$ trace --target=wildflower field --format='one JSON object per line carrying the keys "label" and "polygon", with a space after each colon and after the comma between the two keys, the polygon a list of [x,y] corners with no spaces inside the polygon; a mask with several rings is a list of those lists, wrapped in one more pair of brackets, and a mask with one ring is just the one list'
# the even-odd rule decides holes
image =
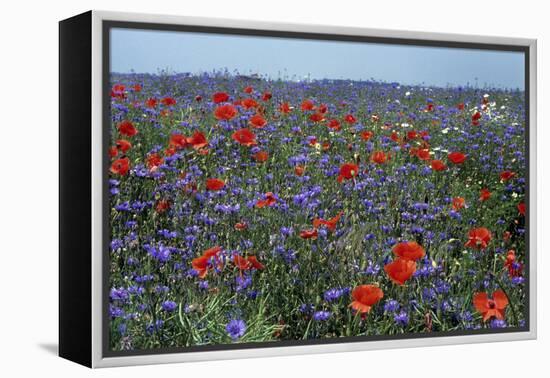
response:
{"label": "wildflower field", "polygon": [[109,164],[110,217],[109,284],[109,347],[115,351],[290,340],[305,340],[357,336],[423,334],[525,326],[526,315],[525,185],[526,181],[524,92],[466,87],[436,88],[367,81],[331,80],[296,81],[263,79],[220,72],[208,74],[112,74]]}

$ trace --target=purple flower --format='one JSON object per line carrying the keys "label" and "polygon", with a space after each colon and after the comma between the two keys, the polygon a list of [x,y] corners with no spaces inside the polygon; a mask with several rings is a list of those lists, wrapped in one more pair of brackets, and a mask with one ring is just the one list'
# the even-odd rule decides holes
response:
{"label": "purple flower", "polygon": [[235,341],[242,337],[245,333],[247,328],[245,323],[243,320],[237,319],[233,319],[225,327],[226,331],[233,341]]}

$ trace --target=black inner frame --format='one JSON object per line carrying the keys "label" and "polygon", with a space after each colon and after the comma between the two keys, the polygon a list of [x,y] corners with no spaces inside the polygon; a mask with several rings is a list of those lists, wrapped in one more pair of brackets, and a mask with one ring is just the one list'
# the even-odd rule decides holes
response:
{"label": "black inner frame", "polygon": [[[530,188],[530,156],[529,152],[530,122],[530,61],[529,46],[415,39],[333,34],[281,31],[186,25],[118,21],[104,20],[102,24],[102,139],[103,143],[102,190],[103,197],[102,210],[103,215],[102,266],[102,357],[116,357],[160,354],[201,352],[246,349],[337,344],[357,342],[427,338],[522,332],[529,332],[530,328],[530,226],[529,222],[530,210],[529,192]],[[384,44],[502,51],[522,52],[524,56],[525,142],[526,171],[525,176],[525,201],[526,205],[525,226],[525,263],[524,268],[526,299],[524,315],[526,324],[522,327],[508,327],[500,329],[485,329],[422,333],[407,333],[394,335],[361,336],[339,337],[310,340],[286,340],[267,342],[255,342],[231,344],[222,344],[121,351],[110,350],[109,336],[109,269],[110,219],[106,215],[110,213],[108,175],[110,163],[108,155],[110,140],[110,119],[111,115],[110,100],[110,30],[114,28],[203,33],[224,35],[259,36],[268,37]]]}

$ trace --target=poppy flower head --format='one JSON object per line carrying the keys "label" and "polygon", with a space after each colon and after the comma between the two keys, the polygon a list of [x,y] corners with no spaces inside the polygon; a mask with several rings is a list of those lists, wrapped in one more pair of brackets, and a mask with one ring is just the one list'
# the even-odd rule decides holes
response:
{"label": "poppy flower head", "polygon": [[269,207],[275,205],[275,204],[277,200],[275,196],[272,192],[267,192],[262,200],[257,201],[255,206],[258,208],[262,208],[267,206]]}
{"label": "poppy flower head", "polygon": [[327,127],[335,131],[337,131],[341,130],[341,126],[340,122],[336,119],[332,119],[328,122]]}
{"label": "poppy flower head", "polygon": [[289,104],[288,102],[283,102],[285,103],[280,104],[279,109],[280,112],[284,114],[286,114],[290,113],[292,109]]}
{"label": "poppy flower head", "polygon": [[500,173],[500,179],[505,182],[511,179],[516,175],[514,172],[510,171],[507,170]]}
{"label": "poppy flower head", "polygon": [[240,104],[242,106],[246,109],[256,108],[258,107],[258,103],[254,99],[250,98],[245,98],[247,99],[242,100]]}
{"label": "poppy flower head", "polygon": [[322,226],[324,226],[333,233],[336,229],[336,226],[344,212],[340,212],[335,216],[334,217],[327,220],[326,220],[322,218],[315,218],[313,222],[313,226],[314,228],[318,228]]}
{"label": "poppy flower head", "polygon": [[256,256],[252,255],[247,257],[248,262],[250,263],[251,267],[257,270],[264,270],[265,268],[264,264],[260,263],[257,258]]}
{"label": "poppy flower head", "polygon": [[125,121],[120,122],[117,127],[120,134],[130,137],[135,136],[138,132],[133,123],[127,120],[123,120]]}
{"label": "poppy flower head", "polygon": [[421,259],[425,256],[425,251],[423,247],[414,241],[408,241],[404,242],[401,242],[395,245],[392,250],[395,255],[403,259],[409,260],[413,260],[413,261]]}
{"label": "poppy flower head", "polygon": [[471,119],[472,121],[472,125],[477,126],[479,125],[479,122],[482,117],[481,113],[478,111],[477,111],[472,115]]}
{"label": "poppy flower head", "polygon": [[198,274],[199,278],[203,278],[207,275],[209,264],[209,262],[210,258],[206,256],[203,255],[193,259],[191,263],[192,267]]}
{"label": "poppy flower head", "polygon": [[162,200],[158,201],[155,207],[156,212],[160,214],[164,213],[169,210],[171,205],[169,201],[167,200]]}
{"label": "poppy flower head", "polygon": [[239,231],[242,231],[247,229],[248,227],[247,223],[245,222],[239,222],[235,224],[234,228]]}
{"label": "poppy flower head", "polygon": [[222,247],[220,246],[215,246],[203,251],[203,256],[205,256],[209,258],[216,256],[222,251]]}
{"label": "poppy flower head", "polygon": [[489,199],[491,199],[490,198],[492,194],[487,188],[482,188],[480,192],[480,196],[479,200],[481,201],[485,201]]}
{"label": "poppy flower head", "polygon": [[261,150],[263,151],[259,151],[252,155],[253,159],[258,162],[262,163],[268,160],[269,156],[268,152]]}
{"label": "poppy flower head", "polygon": [[237,254],[234,254],[233,259],[233,261],[236,267],[240,270],[249,270],[252,265],[251,264],[249,260]]}
{"label": "poppy flower head", "polygon": [[517,206],[518,211],[520,215],[525,216],[526,209],[526,205],[525,202],[520,202]]}
{"label": "poppy flower head", "polygon": [[435,171],[443,171],[447,169],[447,166],[440,160],[432,160],[431,163],[431,168]]}
{"label": "poppy flower head", "polygon": [[348,114],[344,117],[344,121],[349,124],[353,124],[357,122],[357,120],[352,114]]}
{"label": "poppy flower head", "polygon": [[453,210],[458,211],[461,209],[465,207],[465,199],[462,197],[454,197],[452,200],[452,206]]}
{"label": "poppy flower head", "polygon": [[215,118],[219,120],[230,120],[234,118],[237,114],[237,110],[233,105],[229,104],[225,104],[220,106],[215,109],[214,114]]}
{"label": "poppy flower head", "polygon": [[262,95],[262,101],[266,102],[270,100],[272,97],[272,93],[270,92],[264,92]]}
{"label": "poppy flower head", "polygon": [[161,165],[163,164],[163,158],[158,154],[156,153],[152,153],[147,156],[146,163],[147,167],[151,170],[155,170],[156,169]]}
{"label": "poppy flower head", "polygon": [[118,150],[116,146],[111,146],[109,149],[109,157],[113,158],[117,156],[118,154]]}
{"label": "poppy flower head", "polygon": [[317,239],[318,235],[318,232],[316,228],[312,228],[314,229],[304,230],[302,230],[299,235],[301,238],[306,239],[313,239],[313,240]]}
{"label": "poppy flower head", "polygon": [[176,105],[176,100],[172,97],[164,97],[161,101],[162,104],[166,106],[172,106]]}
{"label": "poppy flower head", "polygon": [[130,162],[128,158],[124,157],[125,158],[118,159],[113,162],[111,166],[110,170],[113,174],[117,174],[121,176],[123,176],[127,175],[130,168]]}
{"label": "poppy flower head", "polygon": [[311,111],[315,109],[314,103],[310,100],[304,100],[301,105],[301,110],[304,111]]}
{"label": "poppy flower head", "polygon": [[373,137],[374,133],[371,131],[364,131],[360,133],[361,137],[364,141],[368,141],[369,140]]}
{"label": "poppy flower head", "polygon": [[250,125],[255,128],[262,128],[266,126],[267,124],[267,122],[263,116],[259,114],[255,114],[257,115],[252,116],[249,120]]}
{"label": "poppy flower head", "polygon": [[419,149],[416,153],[416,156],[421,160],[426,161],[430,160],[430,150],[426,148],[421,148],[423,149]]}
{"label": "poppy flower head", "polygon": [[251,94],[254,90],[252,86],[246,86],[243,90],[245,93],[250,94]]}
{"label": "poppy flower head", "polygon": [[509,302],[507,297],[502,290],[496,290],[490,299],[487,293],[483,292],[476,293],[473,297],[473,303],[476,310],[478,312],[483,316],[483,321],[486,321],[494,317],[497,319],[502,320],[505,318],[505,311],[507,306]]}
{"label": "poppy flower head", "polygon": [[195,131],[193,135],[192,136],[185,139],[186,144],[190,145],[195,149],[200,149],[205,147],[208,146],[208,141],[203,133],[199,131]]}
{"label": "poppy flower head", "polygon": [[257,144],[256,139],[256,135],[251,131],[247,128],[243,128],[236,131],[232,134],[232,139],[242,145],[247,147],[254,146]]}
{"label": "poppy flower head", "polygon": [[300,176],[302,176],[304,174],[305,170],[306,169],[302,166],[296,166],[294,170],[295,175]]}
{"label": "poppy flower head", "polygon": [[416,261],[401,258],[397,258],[392,262],[384,266],[384,270],[392,281],[396,284],[400,285],[404,285],[406,281],[412,277],[416,270]]}
{"label": "poppy flower head", "polygon": [[483,249],[487,248],[489,242],[491,241],[492,237],[491,233],[488,229],[484,227],[476,228],[469,231],[468,240],[464,246],[477,249]]}
{"label": "poppy flower head", "polygon": [[218,191],[224,188],[225,184],[225,181],[222,180],[217,178],[210,178],[206,180],[206,189],[212,191]]}
{"label": "poppy flower head", "polygon": [[309,118],[312,122],[321,122],[325,120],[323,113],[317,112],[312,114],[311,114]]}
{"label": "poppy flower head", "polygon": [[125,85],[121,84],[114,84],[111,90],[111,97],[121,99],[125,99],[126,97],[126,89]]}
{"label": "poppy flower head", "polygon": [[158,104],[158,100],[154,98],[148,98],[145,102],[145,106],[148,108],[155,108]]}
{"label": "poppy flower head", "polygon": [[467,157],[466,155],[460,152],[452,152],[448,154],[448,158],[452,163],[456,164],[460,164],[464,163]]}
{"label": "poppy flower head", "polygon": [[212,101],[216,104],[226,102],[229,100],[229,96],[227,93],[223,92],[217,92],[212,95]]}
{"label": "poppy flower head", "polygon": [[361,285],[354,288],[352,292],[352,296],[353,300],[350,305],[350,307],[359,313],[364,314],[370,312],[371,308],[383,298],[384,294],[382,290],[378,286],[372,285]]}
{"label": "poppy flower head", "polygon": [[382,151],[376,151],[372,154],[371,159],[371,161],[377,164],[384,164],[387,160],[387,155]]}
{"label": "poppy flower head", "polygon": [[129,150],[131,149],[132,145],[130,142],[124,139],[121,139],[116,141],[116,148],[122,152],[125,153]]}
{"label": "poppy flower head", "polygon": [[337,179],[340,184],[344,179],[348,180],[353,178],[357,176],[359,172],[359,167],[357,164],[351,163],[344,163],[340,168],[338,179]]}

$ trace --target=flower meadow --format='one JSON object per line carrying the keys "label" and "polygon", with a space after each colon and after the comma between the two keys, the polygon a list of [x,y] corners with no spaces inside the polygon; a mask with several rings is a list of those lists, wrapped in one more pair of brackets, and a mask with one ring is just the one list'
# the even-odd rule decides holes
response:
{"label": "flower meadow", "polygon": [[199,74],[112,74],[108,179],[110,221],[108,330],[111,350],[117,351],[259,342],[308,340],[344,337],[424,334],[524,326],[527,317],[525,217],[526,156],[524,92],[466,87],[435,88],[369,81],[329,80],[272,80],[223,72]]}

